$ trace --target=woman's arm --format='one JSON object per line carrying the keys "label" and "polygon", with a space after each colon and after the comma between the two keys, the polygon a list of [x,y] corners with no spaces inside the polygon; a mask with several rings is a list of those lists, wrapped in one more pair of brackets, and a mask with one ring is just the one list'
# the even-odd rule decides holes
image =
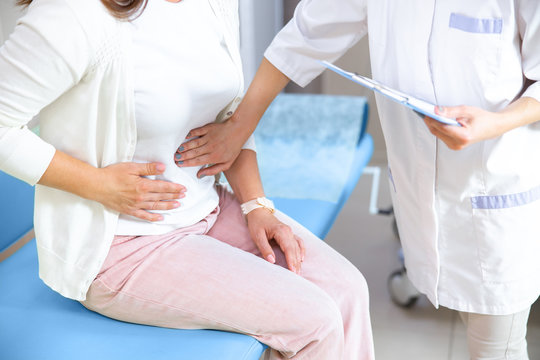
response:
{"label": "woman's arm", "polygon": [[455,118],[462,125],[461,127],[443,124],[426,116],[424,120],[430,131],[444,142],[450,149],[459,150],[480,141],[495,138],[513,129],[540,121],[540,102],[530,97],[522,97],[511,104],[503,110],[499,112],[490,112],[479,108],[468,106],[446,107],[441,109],[437,108],[435,112],[446,117]]}
{"label": "woman's arm", "polygon": [[141,176],[162,174],[164,166],[160,164],[138,164],[128,163],[111,165],[101,170],[57,150],[28,129],[26,125],[39,112],[81,81],[92,62],[92,46],[68,4],[62,1],[35,2],[19,23],[7,42],[0,49],[0,169],[32,185],[37,183],[70,192],[85,198],[97,201],[114,210],[148,220],[159,220],[160,216],[144,210],[175,208],[179,203],[161,201],[180,198],[185,189],[180,185],[146,179]]}
{"label": "woman's arm", "polygon": [[201,169],[199,173],[200,177],[216,174],[229,168],[233,163],[240,152],[242,146],[253,132],[267,108],[280,91],[286,86],[289,81],[287,77],[267,60],[264,58],[240,105],[231,118],[220,124],[213,123],[191,130],[187,137],[200,137],[183,144],[178,152],[181,156],[182,163],[179,167],[199,166],[207,164],[214,164],[212,166]]}
{"label": "woman's arm", "polygon": [[[249,230],[253,240],[261,252],[263,258],[272,263],[275,263],[275,255],[269,242],[273,240],[277,243],[285,255],[288,266],[290,270],[297,273],[300,269],[305,253],[305,251],[302,239],[292,233],[291,228],[281,222],[268,210],[264,208],[260,208],[250,211],[246,216]],[[225,174],[239,202],[243,203],[260,197],[264,197],[264,193],[259,174],[255,152],[250,150],[242,150],[236,160]]]}
{"label": "woman's arm", "polygon": [[163,174],[166,165],[159,163],[120,163],[111,165],[104,168],[97,168],[57,150],[50,164],[38,183],[47,186],[66,191],[87,199],[99,202],[108,208],[123,214],[134,216],[149,221],[158,221],[163,219],[162,215],[151,213],[145,210],[169,210],[179,207],[180,203],[172,200],[183,198],[186,190],[184,186],[166,181],[152,180],[143,177]]}

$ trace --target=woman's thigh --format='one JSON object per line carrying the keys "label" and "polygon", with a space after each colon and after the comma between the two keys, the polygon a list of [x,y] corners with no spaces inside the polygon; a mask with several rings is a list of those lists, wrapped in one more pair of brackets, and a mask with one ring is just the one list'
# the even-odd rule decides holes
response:
{"label": "woman's thigh", "polygon": [[325,332],[330,321],[332,329],[342,327],[339,310],[333,300],[324,292],[312,283],[281,267],[271,264],[256,256],[205,235],[190,235],[180,239],[172,239],[157,246],[133,263],[130,259],[134,254],[126,253],[121,262],[99,275],[91,286],[83,306],[109,317],[125,321],[164,327],[188,329],[214,329],[239,332],[251,335],[282,353],[292,355],[306,346],[306,339],[318,331]]}
{"label": "woman's thigh", "polygon": [[[333,304],[339,308],[341,320],[344,331],[344,358],[351,359],[373,359],[373,344],[369,311],[369,297],[366,281],[358,269],[345,258],[305,228],[283,213],[276,211],[276,215],[280,221],[289,225],[294,233],[303,239],[306,250],[305,257],[298,275],[291,273],[287,268],[284,254],[274,242],[273,249],[276,256],[276,265],[266,263],[275,268],[282,268],[285,272],[312,284],[333,300]],[[220,189],[220,207],[221,211],[216,222],[208,234],[232,246],[253,254],[262,261],[261,255],[251,238],[238,203],[232,194]],[[302,289],[292,287],[288,290],[302,296]]]}
{"label": "woman's thigh", "polygon": [[[323,241],[297,222],[278,210],[274,213],[278,219],[291,227],[294,233],[303,239],[306,250],[305,258],[298,275],[315,285],[329,295],[340,308],[354,308],[369,309],[369,298],[367,285],[363,276],[353,264]],[[220,213],[215,223],[207,234],[232,246],[254,254],[262,260],[261,254],[252,240],[245,220],[237,200],[233,194],[222,187],[217,187],[220,195]],[[276,265],[287,270],[286,257],[275,242],[271,242],[276,258]],[[345,316],[344,322],[357,320],[350,316]],[[365,314],[365,321],[369,323],[369,314]]]}
{"label": "woman's thigh", "polygon": [[[90,309],[110,317],[125,321],[166,327],[190,329],[207,328],[239,332],[249,334],[284,354],[292,355],[307,345],[306,341],[324,337],[328,329],[360,329],[349,332],[356,342],[359,333],[366,339],[365,349],[369,348],[370,340],[367,287],[362,276],[352,264],[322,241],[287,216],[278,212],[278,218],[291,226],[294,232],[303,238],[306,246],[306,257],[299,275],[287,270],[284,254],[275,246],[276,264],[272,264],[261,258],[251,238],[239,205],[233,195],[220,189],[220,212],[212,228],[207,232],[177,236],[166,235],[150,239],[143,237],[125,241],[125,251],[119,243],[109,255],[115,261],[110,261],[93,283],[83,304]],[[135,246],[131,241],[142,242]]]}

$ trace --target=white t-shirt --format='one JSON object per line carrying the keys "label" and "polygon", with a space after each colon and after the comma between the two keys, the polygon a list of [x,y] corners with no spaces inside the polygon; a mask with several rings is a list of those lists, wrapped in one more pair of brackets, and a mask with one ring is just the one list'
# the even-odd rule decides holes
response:
{"label": "white t-shirt", "polygon": [[132,22],[134,44],[132,57],[134,66],[135,110],[138,135],[133,162],[163,162],[166,166],[165,174],[153,178],[182,184],[187,188],[186,197],[180,200],[181,207],[168,211],[156,211],[164,215],[164,220],[153,223],[124,215],[120,216],[116,235],[157,235],[197,223],[218,206],[218,197],[214,187],[214,177],[196,178],[200,167],[178,168],[174,160],[175,151],[186,139],[187,133],[192,129],[214,121],[217,115],[237,94],[241,83],[237,68],[228,52],[221,27],[207,0],[184,0],[178,3],[173,3],[162,0],[150,0],[141,16]]}

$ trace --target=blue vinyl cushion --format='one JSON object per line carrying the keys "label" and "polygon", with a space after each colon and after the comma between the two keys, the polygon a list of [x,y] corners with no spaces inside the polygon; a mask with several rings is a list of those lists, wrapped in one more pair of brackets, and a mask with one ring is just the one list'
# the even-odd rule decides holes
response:
{"label": "blue vinyl cushion", "polygon": [[38,277],[36,246],[33,240],[11,257],[0,264],[0,360],[94,360],[98,359],[131,360],[258,360],[265,347],[253,338],[245,335],[227,332],[208,330],[178,330],[131,324],[110,319],[85,309],[80,303],[63,297],[47,287]]}
{"label": "blue vinyl cushion", "polygon": [[367,164],[371,158],[373,151],[373,142],[372,137],[368,134],[364,134],[355,151],[349,175],[338,201],[332,202],[315,199],[294,199],[288,198],[272,197],[276,207],[300,223],[323,240],[328,233],[341,210],[355,187],[358,180]]}
{"label": "blue vinyl cushion", "polygon": [[33,188],[26,184],[0,171],[0,236],[0,253],[4,250],[16,239],[22,236],[33,227],[33,211],[34,193]]}
{"label": "blue vinyl cushion", "polygon": [[280,94],[268,108],[254,134],[256,143],[261,176],[267,196],[291,199],[309,199],[339,202],[348,179],[354,157],[357,152],[357,146],[363,137],[368,115],[366,98],[356,96],[335,96],[308,94]]}

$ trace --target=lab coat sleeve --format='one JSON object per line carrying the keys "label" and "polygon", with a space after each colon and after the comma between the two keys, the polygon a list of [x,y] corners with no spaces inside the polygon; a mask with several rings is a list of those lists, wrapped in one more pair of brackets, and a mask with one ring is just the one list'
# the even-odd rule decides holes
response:
{"label": "lab coat sleeve", "polygon": [[367,33],[367,13],[366,0],[302,0],[297,7],[293,18],[277,35],[265,53],[265,57],[284,74],[300,86],[305,86],[323,71],[324,67],[316,60],[324,60],[333,62],[341,56],[363,36]]}
{"label": "lab coat sleeve", "polygon": [[256,152],[256,150],[255,139],[253,135],[251,135],[243,146],[242,149],[248,149],[253,151]]}
{"label": "lab coat sleeve", "polygon": [[13,33],[0,49],[0,170],[33,185],[37,183],[49,165],[55,153],[55,148],[44,141],[27,128],[27,123],[45,107],[57,99],[67,90],[80,81],[91,62],[90,48],[86,35],[65,0],[41,0],[30,5],[27,14],[19,20]]}
{"label": "lab coat sleeve", "polygon": [[539,45],[540,33],[540,11],[538,11],[538,0],[523,0],[519,2],[518,15],[518,25],[522,41],[522,64],[524,76],[530,84],[522,96],[530,97],[535,99],[540,102],[540,49]]}

